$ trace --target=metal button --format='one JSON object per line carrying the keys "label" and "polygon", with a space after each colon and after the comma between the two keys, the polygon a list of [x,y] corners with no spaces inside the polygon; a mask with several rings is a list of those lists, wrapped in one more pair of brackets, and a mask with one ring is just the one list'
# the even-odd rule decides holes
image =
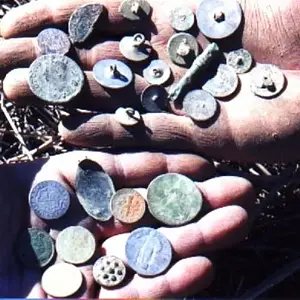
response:
{"label": "metal button", "polygon": [[196,15],[198,26],[201,32],[205,35],[210,38],[216,39],[220,39],[228,37],[236,31],[240,24],[242,19],[242,10],[239,4],[236,0],[204,0],[199,4]]}
{"label": "metal button", "polygon": [[146,80],[148,82],[151,84],[156,84],[158,85],[163,84],[169,80],[171,74],[171,70],[170,68],[166,62],[162,60],[153,60],[148,67],[143,70],[143,76]]}
{"label": "metal button", "polygon": [[151,7],[147,1],[143,0],[126,0],[121,3],[121,4],[119,8],[119,12],[123,15],[124,18],[134,21],[140,20],[145,17],[149,15],[151,11]]}
{"label": "metal button", "polygon": [[122,125],[127,126],[131,126],[135,125],[140,122],[141,118],[141,117],[138,111],[133,109],[134,108],[125,108],[121,107],[117,109],[114,116],[115,116],[116,120]]}
{"label": "metal button", "polygon": [[239,49],[229,53],[227,57],[227,64],[232,67],[235,71],[236,73],[240,74],[245,73],[249,71],[252,65],[253,61],[251,54],[246,50],[244,49]]}
{"label": "metal button", "polygon": [[176,64],[182,66],[189,66],[198,55],[199,53],[199,46],[196,39],[190,34],[186,33],[178,33],[176,34],[175,34],[169,39],[167,47],[168,54],[171,60]]}
{"label": "metal button", "polygon": [[195,17],[192,10],[187,6],[180,6],[173,9],[172,9],[169,15],[169,20],[173,28],[178,31],[186,31],[190,29],[193,25],[195,21]]}
{"label": "metal button", "polygon": [[120,61],[112,59],[104,59],[106,60],[101,60],[96,63],[93,68],[93,75],[96,81],[101,85],[108,88],[116,89],[123,88],[127,86],[131,83],[133,78],[133,74],[130,68],[124,63]]}
{"label": "metal button", "polygon": [[142,93],[141,96],[141,103],[144,109],[148,112],[154,113],[158,113],[162,112],[166,110],[168,101],[167,100],[167,95],[166,91],[162,86],[156,85],[151,85],[147,87],[146,87]]}

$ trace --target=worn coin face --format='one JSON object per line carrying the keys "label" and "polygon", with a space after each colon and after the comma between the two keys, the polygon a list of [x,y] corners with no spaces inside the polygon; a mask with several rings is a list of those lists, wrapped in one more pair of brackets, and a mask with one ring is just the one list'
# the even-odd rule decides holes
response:
{"label": "worn coin face", "polygon": [[69,20],[68,26],[69,34],[72,43],[80,43],[85,41],[92,32],[96,23],[101,15],[103,11],[103,5],[95,3],[87,4],[80,7],[74,11]]}
{"label": "worn coin face", "polygon": [[132,82],[133,78],[133,74],[130,68],[124,63],[120,61],[113,59],[106,59],[98,61],[94,66],[93,69],[93,75],[96,81],[101,85],[108,88],[114,89],[118,89],[123,88],[127,86]]}
{"label": "worn coin face", "polygon": [[59,104],[68,102],[80,93],[84,83],[84,76],[82,71],[78,65],[70,58],[59,54],[49,54],[38,57],[30,66],[28,79],[29,87],[34,94],[41,99],[47,102],[55,104]]}
{"label": "worn coin face", "polygon": [[153,228],[141,227],[131,232],[130,236],[128,238],[125,247],[125,251],[128,263],[129,266],[137,273],[141,275],[148,276],[154,276],[160,274],[166,270],[170,264],[172,257],[172,251],[170,243],[166,237],[162,234]]}
{"label": "worn coin face", "polygon": [[285,84],[285,77],[283,73],[277,66],[270,64],[258,64],[251,72],[251,89],[254,94],[260,97],[267,98],[271,98],[278,95],[283,91]]}
{"label": "worn coin face", "polygon": [[162,112],[166,110],[168,101],[167,100],[167,93],[165,89],[162,86],[158,85],[150,85],[144,89],[141,95],[141,103],[144,109],[148,112],[154,113],[158,113]]}
{"label": "worn coin face", "polygon": [[104,172],[100,165],[93,161],[88,159],[84,159],[79,163],[76,176],[75,183],[75,193],[78,198],[80,203],[86,212],[95,219],[101,221],[106,221],[110,219],[112,215],[110,208],[110,200],[115,191],[114,185],[112,180],[108,174]]}
{"label": "worn coin face", "polygon": [[48,233],[42,230],[35,228],[28,228],[21,236],[18,240],[17,247],[17,252],[20,259],[23,264],[27,267],[31,268],[40,267],[44,267],[50,263],[55,253],[55,249],[53,240]]}
{"label": "worn coin face", "polygon": [[80,270],[76,267],[70,264],[64,263],[59,263],[52,266],[45,271],[42,276],[41,283],[43,290],[48,294],[54,297],[67,297],[72,295],[79,290],[82,284],[83,279]]}
{"label": "worn coin face", "polygon": [[246,50],[244,49],[239,49],[229,53],[227,57],[227,64],[233,68],[236,72],[236,73],[240,74],[245,73],[249,71],[252,65],[253,61],[251,54]]}
{"label": "worn coin face", "polygon": [[141,119],[141,117],[138,111],[133,109],[134,108],[127,108],[119,107],[116,111],[114,115],[115,119],[122,125],[127,126],[133,126],[139,123]]}
{"label": "worn coin face", "polygon": [[188,93],[187,93],[183,100],[182,104],[184,112],[188,114],[193,120],[198,121],[206,121],[210,119],[216,114],[217,110],[217,102],[214,97],[210,94],[202,90],[194,90]]}
{"label": "worn coin face", "polygon": [[231,95],[237,90],[239,82],[239,79],[236,73],[233,68],[229,66],[224,64],[220,64],[218,68],[217,73],[214,77],[208,80],[202,87],[202,89],[209,93],[213,96],[217,98],[222,98],[227,97]]}
{"label": "worn coin face", "polygon": [[148,187],[147,193],[148,207],[151,214],[158,220],[169,225],[182,225],[189,222],[195,218],[201,210],[203,199],[200,191],[192,180],[181,174],[169,173],[157,177],[152,181]]}
{"label": "worn coin face", "polygon": [[107,287],[113,287],[119,285],[124,280],[126,273],[126,268],[122,260],[114,256],[103,256],[96,261],[93,267],[93,276],[95,280],[99,285]]}
{"label": "worn coin face", "polygon": [[187,6],[179,6],[172,9],[169,15],[169,20],[173,28],[178,31],[186,31],[190,29],[193,25],[195,21],[195,17],[193,11]]}
{"label": "worn coin face", "polygon": [[38,217],[48,220],[57,219],[65,215],[70,205],[70,195],[64,186],[57,182],[50,180],[46,180],[48,181],[43,181],[35,185],[31,190],[29,194],[29,204],[31,208]]}
{"label": "worn coin face", "polygon": [[141,20],[149,15],[151,11],[151,7],[147,1],[145,0],[124,0],[121,4],[119,8],[119,11],[122,15],[125,18],[132,21],[136,21]]}
{"label": "worn coin face", "polygon": [[171,73],[171,69],[170,68],[166,62],[162,60],[152,60],[149,66],[143,70],[143,76],[146,80],[148,82],[151,84],[161,85],[168,81],[170,77]]}
{"label": "worn coin face", "polygon": [[201,32],[208,37],[214,39],[220,39],[228,37],[236,31],[240,25],[242,18],[242,10],[239,4],[236,0],[202,0],[198,6],[196,14],[198,26]]}
{"label": "worn coin face", "polygon": [[95,251],[96,243],[94,238],[91,232],[83,227],[79,226],[71,226],[66,228],[58,234],[56,241],[56,249],[58,254],[64,261],[75,264],[79,264],[87,262],[93,255]]}

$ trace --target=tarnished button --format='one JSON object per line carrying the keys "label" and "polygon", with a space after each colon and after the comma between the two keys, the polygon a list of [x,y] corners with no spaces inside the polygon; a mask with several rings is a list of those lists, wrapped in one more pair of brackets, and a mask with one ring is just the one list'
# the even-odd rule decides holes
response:
{"label": "tarnished button", "polygon": [[193,11],[187,6],[180,6],[172,9],[169,15],[169,20],[173,28],[178,31],[186,31],[190,29],[193,25],[195,21],[195,17]]}
{"label": "tarnished button", "polygon": [[193,120],[198,121],[206,121],[210,119],[216,114],[217,110],[217,102],[214,97],[210,94],[202,90],[194,90],[188,93],[187,93],[183,100],[182,107],[183,105],[183,111],[189,115]]}
{"label": "tarnished button", "polygon": [[162,86],[158,85],[150,85],[144,89],[141,95],[141,103],[144,109],[148,112],[154,113],[158,113],[162,112],[166,110],[168,101],[167,98],[167,93],[165,89]]}
{"label": "tarnished button", "polygon": [[167,45],[167,49],[169,57],[175,64],[182,66],[189,66],[198,55],[199,53],[199,46],[196,39],[190,34],[186,33],[177,33],[172,36],[169,40]]}
{"label": "tarnished button", "polygon": [[98,61],[94,66],[93,69],[93,75],[96,81],[101,85],[108,88],[114,89],[118,89],[123,88],[127,86],[132,82],[133,78],[133,74],[130,68],[124,63],[120,61],[112,59],[106,59]]}
{"label": "tarnished button", "polygon": [[208,37],[214,39],[220,39],[225,38],[229,36],[235,32],[238,28],[241,22],[242,18],[242,10],[239,4],[236,0],[202,0],[197,8],[197,12],[196,14],[198,26],[201,32]]}
{"label": "tarnished button", "polygon": [[96,23],[101,15],[103,11],[103,5],[95,3],[91,4],[86,4],[80,7],[74,11],[69,20],[68,26],[70,39],[74,43],[80,43],[85,41],[92,32]]}
{"label": "tarnished button", "polygon": [[143,61],[149,58],[150,55],[152,51],[152,48],[150,42],[146,40],[144,35],[140,33],[138,33],[133,36],[126,36],[122,38],[119,44],[120,51],[125,58],[132,61]]}
{"label": "tarnished button", "polygon": [[143,0],[124,0],[121,4],[119,8],[119,12],[123,15],[124,18],[134,21],[140,20],[144,18],[149,15],[151,11],[151,7],[147,1]]}
{"label": "tarnished button", "polygon": [[218,68],[217,73],[214,77],[208,80],[202,87],[202,89],[206,91],[216,98],[223,98],[227,97],[231,95],[237,90],[239,82],[238,76],[237,75],[233,68],[229,66],[224,64],[220,64]]}
{"label": "tarnished button", "polygon": [[251,54],[246,50],[244,49],[239,49],[228,53],[227,60],[227,64],[233,68],[236,72],[236,73],[240,74],[245,73],[249,71],[252,65],[253,61]]}
{"label": "tarnished button", "polygon": [[152,60],[149,66],[143,70],[143,77],[151,84],[155,84],[159,85],[163,84],[169,80],[171,74],[171,70],[170,68],[166,62],[162,60]]}
{"label": "tarnished button", "polygon": [[138,111],[133,109],[134,108],[125,108],[121,107],[117,109],[114,116],[117,121],[122,125],[127,126],[131,126],[135,125],[139,123],[141,119],[141,117]]}
{"label": "tarnished button", "polygon": [[251,72],[251,89],[254,94],[261,97],[266,98],[270,98],[278,95],[284,89],[285,81],[285,77],[283,73],[277,66],[270,64],[260,64],[255,67]]}

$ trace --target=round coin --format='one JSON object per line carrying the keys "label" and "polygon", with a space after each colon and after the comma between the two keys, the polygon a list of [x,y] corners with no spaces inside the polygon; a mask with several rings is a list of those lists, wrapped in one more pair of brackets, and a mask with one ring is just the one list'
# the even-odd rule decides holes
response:
{"label": "round coin", "polygon": [[251,54],[246,50],[244,49],[239,49],[229,53],[227,57],[227,64],[232,67],[235,71],[236,73],[240,74],[245,73],[249,71],[252,65],[253,61]]}
{"label": "round coin", "polygon": [[52,266],[45,271],[42,276],[41,283],[43,290],[48,294],[54,297],[67,297],[72,295],[79,290],[82,284],[83,279],[80,270],[76,267],[70,264],[64,263],[59,263]]}
{"label": "round coin", "polygon": [[24,266],[31,268],[38,267],[44,267],[50,263],[55,253],[54,243],[52,239],[47,232],[36,228],[28,228],[21,236],[18,240],[17,247],[17,252],[20,259]]}
{"label": "round coin", "polygon": [[214,77],[208,80],[202,87],[202,89],[206,91],[216,98],[223,98],[227,97],[231,95],[237,90],[239,82],[239,79],[236,73],[233,68],[229,66],[224,64],[220,64],[218,68],[217,73]]}
{"label": "round coin", "polygon": [[41,99],[47,102],[55,104],[59,104],[68,102],[80,93],[84,83],[84,76],[82,71],[78,65],[70,58],[59,54],[49,54],[38,57],[30,66],[28,79],[29,87],[34,94]]}
{"label": "round coin", "polygon": [[56,241],[56,250],[58,254],[64,261],[75,264],[79,264],[87,262],[93,255],[95,251],[96,245],[95,239],[90,231],[80,226],[71,226],[66,228],[58,234]]}
{"label": "round coin", "polygon": [[99,285],[107,287],[113,287],[119,285],[124,280],[126,273],[126,268],[122,260],[114,256],[103,256],[96,261],[93,267],[93,276],[95,280]]}
{"label": "round coin", "polygon": [[141,117],[138,111],[133,109],[134,108],[125,108],[121,107],[117,109],[114,116],[117,121],[122,125],[127,126],[131,126],[135,125],[139,123],[141,119]]}
{"label": "round coin", "polygon": [[85,41],[92,32],[96,23],[103,11],[103,5],[95,3],[90,4],[86,4],[80,7],[73,12],[69,20],[68,26],[69,34],[72,43],[80,43]]}
{"label": "round coin", "polygon": [[98,61],[94,66],[93,69],[93,75],[96,81],[101,85],[108,88],[114,89],[118,89],[123,88],[127,86],[132,82],[133,78],[133,74],[130,68],[124,63],[120,61],[112,59],[106,59]]}
{"label": "round coin", "polygon": [[140,20],[150,15],[151,10],[151,6],[149,4],[146,0],[124,0],[121,4],[119,8],[119,12],[121,13],[123,17],[129,20],[134,21]]}
{"label": "round coin", "polygon": [[149,184],[147,192],[148,206],[150,213],[158,220],[168,225],[174,225],[178,226],[189,222],[197,216],[201,209],[203,200],[201,193],[193,181],[183,175],[174,173],[169,173],[157,177]]}
{"label": "round coin", "polygon": [[202,0],[198,6],[196,14],[198,26],[201,32],[206,36],[213,39],[220,39],[228,37],[236,31],[240,25],[242,18],[242,10],[239,4],[236,0]]}
{"label": "round coin", "polygon": [[146,80],[148,82],[151,84],[161,85],[168,81],[170,77],[171,73],[171,69],[170,68],[166,62],[162,60],[152,60],[149,66],[143,70],[143,76]]}
{"label": "round coin", "polygon": [[195,17],[193,11],[187,6],[179,6],[172,9],[169,15],[169,20],[173,28],[178,31],[186,31],[190,29],[193,25],[195,21]]}
{"label": "round coin", "polygon": [[172,257],[172,249],[170,243],[166,237],[162,234],[153,228],[141,227],[131,232],[131,233],[127,240],[125,247],[125,252],[128,264],[135,272],[141,275],[148,276],[154,276],[160,274],[166,270],[170,264]]}
{"label": "round coin", "polygon": [[194,90],[188,93],[187,93],[183,100],[182,104],[184,112],[188,114],[193,120],[198,121],[206,121],[210,119],[216,114],[217,110],[217,102],[214,97],[210,94],[202,90]]}
{"label": "round coin", "polygon": [[167,93],[165,89],[162,86],[158,85],[150,85],[144,89],[141,95],[141,103],[143,107],[147,112],[154,113],[158,113],[162,112],[166,110],[168,101],[167,100]]}
{"label": "round coin", "polygon": [[61,30],[54,28],[48,28],[43,30],[38,34],[37,39],[37,44],[39,51],[41,55],[50,54],[59,54],[64,55],[69,52],[71,44],[69,39],[67,35]]}
{"label": "round coin", "polygon": [[134,189],[124,188],[119,190],[115,193],[111,199],[111,210],[114,217],[124,223],[135,223],[139,221],[143,216],[145,212],[146,206],[144,198],[137,192]]}

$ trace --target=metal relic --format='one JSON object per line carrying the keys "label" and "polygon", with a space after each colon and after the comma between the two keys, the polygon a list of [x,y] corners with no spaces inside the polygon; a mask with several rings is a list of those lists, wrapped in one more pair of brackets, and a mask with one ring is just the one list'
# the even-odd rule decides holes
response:
{"label": "metal relic", "polygon": [[119,8],[119,11],[122,15],[125,18],[132,21],[138,21],[150,15],[151,11],[151,7],[147,1],[143,0],[124,0],[121,4]]}
{"label": "metal relic", "polygon": [[220,39],[225,38],[233,34],[237,30],[240,25],[242,18],[242,10],[240,4],[235,0],[204,0],[199,3],[196,14],[198,27],[203,34],[208,37],[214,39]]}
{"label": "metal relic", "polygon": [[171,70],[167,63],[165,61],[161,60],[157,59],[159,60],[152,60],[148,67],[143,70],[143,76],[148,83],[152,84],[161,85],[165,83],[169,80],[171,74]]}
{"label": "metal relic", "polygon": [[119,107],[116,111],[114,115],[115,118],[121,125],[126,126],[133,126],[139,123],[141,119],[141,117],[138,111],[132,108],[127,108]]}
{"label": "metal relic", "polygon": [[127,240],[125,247],[125,252],[128,264],[135,272],[141,275],[148,276],[153,276],[158,275],[165,271],[171,263],[172,257],[172,249],[170,243],[166,237],[158,231],[152,228],[145,227],[141,227],[131,232],[131,233]]}
{"label": "metal relic", "polygon": [[149,184],[147,192],[148,206],[150,213],[158,220],[165,224],[170,225],[179,226],[187,223],[194,219],[199,213],[201,209],[203,200],[202,194],[193,181],[184,175],[173,173],[169,173],[157,177]]}
{"label": "metal relic", "polygon": [[228,53],[226,60],[227,65],[231,66],[235,71],[238,74],[246,73],[250,70],[253,63],[253,60],[251,55],[247,50],[243,49],[239,49]]}
{"label": "metal relic", "polygon": [[59,54],[47,54],[39,57],[31,64],[29,70],[28,83],[31,90],[36,96],[48,103],[57,104],[67,103],[72,99],[79,94],[82,89],[84,82],[84,76],[80,67],[70,58]]}
{"label": "metal relic", "polygon": [[98,61],[94,66],[93,69],[93,75],[95,79],[98,83],[104,87],[112,89],[118,89],[123,88],[127,86],[132,82],[133,78],[133,74],[130,68],[124,63],[118,60],[112,59],[106,59]]}
{"label": "metal relic", "polygon": [[141,103],[145,111],[152,113],[158,113],[166,111],[168,102],[167,97],[167,93],[165,89],[162,86],[158,85],[150,85],[144,89],[141,95]]}
{"label": "metal relic", "polygon": [[192,28],[193,25],[195,21],[195,17],[193,11],[187,6],[179,6],[172,9],[169,15],[169,20],[173,28],[177,31],[187,31]]}

